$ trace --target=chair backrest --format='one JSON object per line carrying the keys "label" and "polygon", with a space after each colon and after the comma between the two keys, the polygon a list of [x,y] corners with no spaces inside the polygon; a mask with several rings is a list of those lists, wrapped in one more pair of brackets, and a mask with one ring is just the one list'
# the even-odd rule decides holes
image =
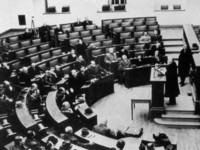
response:
{"label": "chair backrest", "polygon": [[18,43],[14,43],[16,44],[10,44],[9,47],[11,50],[15,50],[20,48]]}
{"label": "chair backrest", "polygon": [[54,66],[59,65],[59,63],[58,59],[54,59],[54,60],[49,61],[49,67],[56,67]]}
{"label": "chair backrest", "polygon": [[87,31],[81,31],[80,33],[81,37],[90,36],[91,35],[90,31],[86,30]]}
{"label": "chair backrest", "polygon": [[150,31],[155,30],[159,30],[159,25],[149,25],[148,28],[149,31],[152,30]]}
{"label": "chair backrest", "polygon": [[127,32],[133,32],[134,30],[134,26],[128,26],[124,28],[124,31]]}
{"label": "chair backrest", "polygon": [[102,41],[102,45],[105,46],[112,46],[113,45],[113,41],[111,40],[104,40],[106,41]]}
{"label": "chair backrest", "polygon": [[40,51],[50,49],[50,45],[48,44],[42,44],[44,45],[40,45]]}
{"label": "chair backrest", "polygon": [[15,54],[16,58],[21,58],[25,56],[26,54],[24,50],[19,50],[21,51],[17,51]]}
{"label": "chair backrest", "polygon": [[45,63],[39,64],[38,67],[45,71],[45,70],[49,69],[48,68],[46,64],[46,61]]}
{"label": "chair backrest", "polygon": [[148,20],[150,21],[146,21],[146,25],[157,25],[157,21],[155,20]]}
{"label": "chair backrest", "polygon": [[103,34],[101,35],[99,35],[95,36],[96,41],[101,41],[106,39],[105,35]]}
{"label": "chair backrest", "polygon": [[22,66],[20,61],[17,61],[11,64],[11,69],[13,70],[17,70],[21,68]]}
{"label": "chair backrest", "polygon": [[52,29],[50,31],[50,36],[53,37],[55,36],[55,31],[56,30]]}
{"label": "chair backrest", "polygon": [[78,38],[79,36],[79,32],[73,32],[69,33],[69,38]]}
{"label": "chair backrest", "polygon": [[135,26],[137,26],[144,25],[144,21],[134,21],[133,24]]}
{"label": "chair backrest", "polygon": [[35,45],[41,43],[41,39],[39,37],[38,39],[34,39],[32,40],[32,44]]}
{"label": "chair backrest", "polygon": [[135,44],[136,42],[135,38],[128,38],[126,39],[125,39],[124,43],[127,44]]}
{"label": "chair backrest", "polygon": [[26,47],[31,45],[31,44],[30,40],[26,41],[21,42],[21,47]]}
{"label": "chair backrest", "polygon": [[121,27],[115,27],[117,28],[113,28],[113,33],[119,33],[123,32],[123,28]]}
{"label": "chair backrest", "polygon": [[63,41],[68,38],[67,34],[65,33],[63,34],[59,34],[58,37],[58,41]]}
{"label": "chair backrest", "polygon": [[62,55],[62,51],[63,50],[60,49],[52,51],[52,56],[57,56]]}
{"label": "chair backrest", "polygon": [[37,47],[33,47],[28,49],[28,53],[31,54],[37,53],[38,49],[37,51]]}
{"label": "chair backrest", "polygon": [[146,25],[142,25],[140,26],[136,26],[136,32],[139,31],[146,31],[147,30],[147,26]]}
{"label": "chair backrest", "polygon": [[128,50],[128,52],[131,48],[131,45],[126,45],[122,47],[124,48],[122,49]]}
{"label": "chair backrest", "polygon": [[131,22],[122,22],[121,25],[121,27],[131,26]]}
{"label": "chair backrest", "polygon": [[120,33],[120,38],[123,39],[127,38],[131,38],[131,32],[122,32],[124,33]]}
{"label": "chair backrest", "polygon": [[97,56],[103,54],[102,50],[100,49],[94,49],[96,50],[92,50],[92,56]]}
{"label": "chair backrest", "polygon": [[86,25],[86,30],[91,30],[96,29],[96,25],[92,24],[93,25]]}
{"label": "chair backrest", "polygon": [[119,27],[119,24],[117,23],[110,23],[109,26],[109,28]]}
{"label": "chair backrest", "polygon": [[144,22],[145,20],[145,18],[135,18],[134,21],[137,21],[135,22],[140,21]]}
{"label": "chair backrest", "polygon": [[71,24],[61,24],[60,26],[62,29],[67,28],[71,28]]}
{"label": "chair backrest", "polygon": [[92,30],[92,35],[98,35],[102,34],[102,29],[94,29],[96,30]]}
{"label": "chair backrest", "polygon": [[116,19],[112,21],[115,23],[121,24],[123,21],[123,19]]}
{"label": "chair backrest", "polygon": [[93,40],[92,36],[87,36],[89,37],[84,37],[82,38],[83,42],[85,42],[87,44],[93,41]]}
{"label": "chair backrest", "polygon": [[73,38],[75,39],[70,39],[69,41],[71,45],[77,45],[79,40],[78,38]]}
{"label": "chair backrest", "polygon": [[110,25],[108,24],[112,23],[112,20],[103,20],[102,24],[103,22],[103,26]]}
{"label": "chair backrest", "polygon": [[154,31],[150,30],[152,31],[149,31],[147,32],[149,36],[153,37],[152,36],[154,35]]}
{"label": "chair backrest", "polygon": [[134,37],[138,38],[139,37],[140,37],[145,33],[142,31],[138,32],[134,32]]}
{"label": "chair backrest", "polygon": [[100,41],[95,41],[97,42],[90,42],[96,47],[101,47],[102,46]]}
{"label": "chair backrest", "polygon": [[40,59],[39,55],[37,55],[30,57],[31,64],[32,63],[36,63],[40,61]]}
{"label": "chair backrest", "polygon": [[131,23],[135,20],[132,18],[128,18],[123,20],[125,22],[130,22]]}
{"label": "chair backrest", "polygon": [[82,31],[84,30],[84,27],[82,26],[75,26],[74,29],[75,32]]}
{"label": "chair backrest", "polygon": [[14,43],[19,41],[19,36],[15,36],[13,37],[9,37],[9,43]]}
{"label": "chair backrest", "polygon": [[62,30],[64,33],[69,32],[73,31],[72,30],[72,27],[65,27],[67,28],[62,28]]}
{"label": "chair backrest", "polygon": [[71,70],[70,66],[66,66],[62,68],[63,73],[65,74],[69,74]]}
{"label": "chair backrest", "polygon": [[145,48],[145,44],[135,44],[134,47],[134,49],[139,50],[141,50]]}
{"label": "chair backrest", "polygon": [[68,63],[68,56],[64,56],[61,58],[62,62],[63,63]]}
{"label": "chair backrest", "polygon": [[41,59],[47,59],[51,57],[50,52],[45,52],[47,53],[42,53],[41,55]]}
{"label": "chair backrest", "polygon": [[148,17],[147,16],[146,21],[156,21],[157,20],[156,17]]}

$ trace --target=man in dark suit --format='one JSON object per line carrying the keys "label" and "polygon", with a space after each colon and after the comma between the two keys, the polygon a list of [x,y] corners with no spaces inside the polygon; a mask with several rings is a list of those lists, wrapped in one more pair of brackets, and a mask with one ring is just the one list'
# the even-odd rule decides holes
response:
{"label": "man in dark suit", "polygon": [[185,78],[189,75],[190,67],[192,67],[194,71],[194,63],[191,51],[187,46],[188,45],[184,45],[183,48],[180,53],[178,60],[179,60],[178,69],[179,72],[178,72],[181,79],[181,83],[180,81],[181,86],[184,86],[185,84]]}
{"label": "man in dark suit", "polygon": [[79,79],[78,76],[78,72],[74,69],[72,69],[68,80],[68,84],[70,91],[71,92],[75,94],[78,94],[80,91],[81,86],[80,88],[81,85],[79,84],[81,84]]}
{"label": "man in dark suit", "polygon": [[84,24],[79,20],[81,19],[77,18],[77,22],[74,23],[74,26],[82,26]]}
{"label": "man in dark suit", "polygon": [[162,38],[162,36],[158,34],[158,31],[156,30],[154,30],[154,34],[155,35],[151,36],[152,42],[161,42]]}
{"label": "man in dark suit", "polygon": [[88,20],[88,17],[85,17],[85,21],[83,21],[83,25],[85,30],[86,30],[86,26],[88,25],[92,25],[94,23],[92,21]]}
{"label": "man in dark suit", "polygon": [[106,74],[108,72],[106,70],[101,67],[101,66],[96,64],[95,61],[91,61],[91,63],[88,67],[88,72],[91,80],[92,79],[97,78],[101,78],[101,76]]}
{"label": "man in dark suit", "polygon": [[30,67],[29,69],[28,67],[28,73],[31,79],[35,78],[35,76],[41,74],[42,73],[42,69],[35,65],[37,64],[33,63],[32,63]]}
{"label": "man in dark suit", "polygon": [[70,55],[68,57],[68,62],[72,62],[76,61],[77,57],[76,53],[75,55],[75,50],[73,49],[71,49]]}
{"label": "man in dark suit", "polygon": [[80,69],[79,73],[78,74],[78,78],[80,83],[80,87],[82,87],[88,80],[89,82],[89,74],[87,68],[85,66],[81,66]]}
{"label": "man in dark suit", "polygon": [[150,50],[146,52],[146,55],[149,56],[153,56],[155,53],[155,51],[159,51],[159,54],[163,56],[165,55],[165,50],[161,45],[161,43],[156,43],[156,45],[153,45]]}
{"label": "man in dark suit", "polygon": [[168,97],[169,97],[169,101],[168,105],[175,105],[176,103],[176,98],[180,93],[178,85],[178,79],[177,70],[177,66],[173,59],[174,58],[169,58],[168,61],[169,64],[166,69],[167,69],[166,76],[165,92],[165,96]]}

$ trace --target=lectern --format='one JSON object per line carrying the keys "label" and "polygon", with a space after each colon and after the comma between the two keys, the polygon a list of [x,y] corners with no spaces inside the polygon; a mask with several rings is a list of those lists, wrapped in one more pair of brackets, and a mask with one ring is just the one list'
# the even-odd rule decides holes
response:
{"label": "lectern", "polygon": [[[152,85],[152,106],[150,112],[151,110],[151,117],[153,118],[157,117],[161,117],[161,114],[165,113],[164,102],[164,84],[166,81],[166,77],[164,75],[160,75],[159,71],[158,71],[153,67],[152,66],[151,71],[150,81]],[[165,70],[166,68],[165,67],[161,68],[161,69]]]}

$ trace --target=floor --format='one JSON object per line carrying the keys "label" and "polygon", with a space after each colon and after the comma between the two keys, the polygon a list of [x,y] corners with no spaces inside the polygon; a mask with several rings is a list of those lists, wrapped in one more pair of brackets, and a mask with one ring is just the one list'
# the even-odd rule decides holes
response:
{"label": "floor", "polygon": [[[160,133],[158,132],[166,133],[172,141],[177,141],[177,146],[178,150],[200,150],[200,129],[185,129],[167,128],[167,127],[155,124],[153,121],[148,119],[148,104],[136,104],[136,108],[134,109],[133,116],[134,120],[131,120],[131,99],[135,97],[141,97],[147,96],[151,94],[151,85],[137,87],[128,89],[124,86],[116,83],[115,86],[115,93],[105,97],[92,106],[93,110],[98,113],[98,123],[105,121],[103,120],[108,120],[108,126],[115,130],[122,129],[126,129],[128,126],[138,128],[144,128],[144,135],[140,138],[130,138],[127,140],[135,145],[139,145],[141,139],[146,139],[147,137],[151,138],[153,133]],[[183,32],[182,28],[169,29],[161,29],[161,33],[164,39],[183,39]],[[180,87],[180,96],[187,96],[191,92],[189,82],[187,79],[186,83],[187,83],[184,87]],[[182,102],[178,101],[180,107],[182,108],[193,109],[193,102]],[[171,54],[177,56],[178,54],[174,53],[176,54]]]}

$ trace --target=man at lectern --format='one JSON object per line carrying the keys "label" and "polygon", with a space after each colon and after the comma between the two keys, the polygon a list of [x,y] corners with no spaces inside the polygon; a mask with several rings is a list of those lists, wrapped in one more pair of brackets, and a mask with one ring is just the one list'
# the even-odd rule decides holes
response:
{"label": "man at lectern", "polygon": [[169,63],[167,67],[165,68],[167,69],[166,74],[165,95],[167,97],[169,97],[169,101],[168,105],[175,105],[176,103],[176,98],[180,93],[178,85],[178,79],[177,70],[177,66],[173,59],[174,58],[168,58],[168,63]]}

